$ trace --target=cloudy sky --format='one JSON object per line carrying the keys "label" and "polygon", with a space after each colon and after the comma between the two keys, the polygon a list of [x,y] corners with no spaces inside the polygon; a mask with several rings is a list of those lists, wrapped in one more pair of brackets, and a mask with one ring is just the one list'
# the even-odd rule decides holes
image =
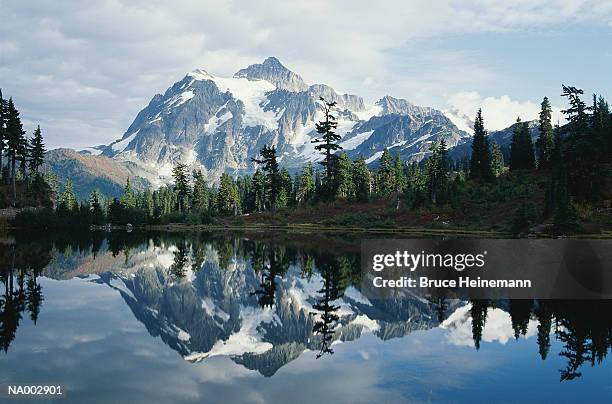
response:
{"label": "cloudy sky", "polygon": [[102,0],[96,1],[42,0],[22,1],[0,0],[0,86],[5,96],[12,96],[20,108],[28,132],[39,122],[46,134],[48,146],[81,147],[105,143],[120,137],[136,115],[155,93],[161,92],[195,68],[202,68],[216,75],[229,76],[241,68],[274,55],[309,83],[326,83],[343,92],[357,93],[372,103],[385,94],[408,99],[417,104],[446,109],[456,108],[470,116],[482,105],[488,129],[500,129],[512,123],[518,114],[525,119],[535,118],[542,97],[547,94],[557,108],[562,106],[561,83],[582,87],[587,95],[593,92],[612,97],[612,2],[608,0],[421,1],[313,0],[297,2],[284,0],[234,1],[210,1]]}

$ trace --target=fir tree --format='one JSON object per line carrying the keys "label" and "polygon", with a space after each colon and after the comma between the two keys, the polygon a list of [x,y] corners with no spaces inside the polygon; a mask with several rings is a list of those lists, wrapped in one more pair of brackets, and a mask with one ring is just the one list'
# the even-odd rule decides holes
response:
{"label": "fir tree", "polygon": [[491,151],[492,159],[491,164],[493,173],[495,177],[499,177],[503,172],[505,166],[504,163],[504,159],[503,154],[499,145],[495,141],[492,144],[492,153]]}
{"label": "fir tree", "polygon": [[133,189],[132,188],[131,183],[129,177],[128,177],[126,181],[126,183],[124,187],[124,191],[120,201],[123,207],[128,209],[132,209],[136,207],[136,197]]}
{"label": "fir tree", "polygon": [[179,212],[183,212],[187,210],[188,205],[188,200],[190,192],[190,188],[187,171],[187,166],[184,164],[179,162],[173,167],[172,173],[174,180],[175,186],[174,184],[177,200],[177,208]]}
{"label": "fir tree", "polygon": [[[6,136],[7,138],[6,130],[8,107],[7,101],[3,99],[1,88],[0,91],[0,172],[2,171],[4,166],[3,163],[3,158],[4,152],[6,145]],[[2,179],[0,177],[0,182]]]}
{"label": "fir tree", "polygon": [[298,204],[309,201],[315,193],[315,185],[313,177],[313,167],[311,162],[308,162],[302,171],[299,177],[299,185],[297,191],[297,197],[296,197]]}
{"label": "fir tree", "polygon": [[266,144],[260,151],[260,159],[253,158],[252,161],[264,167],[262,171],[266,172],[267,184],[266,184],[269,191],[269,200],[271,205],[271,209],[274,213],[276,210],[276,204],[279,187],[279,166],[275,146],[270,147]]}
{"label": "fir tree", "polygon": [[511,146],[510,167],[511,171],[522,169],[531,169],[535,168],[535,161],[533,144],[530,133],[529,127],[527,122],[521,122],[520,118],[517,118],[517,122],[514,129],[513,133]]}
{"label": "fir tree", "polygon": [[493,173],[491,167],[491,159],[488,141],[488,136],[484,126],[484,122],[481,109],[479,109],[474,124],[474,134],[472,142],[472,153],[470,163],[470,178],[481,181],[490,181],[493,177]]}
{"label": "fir tree", "polygon": [[379,161],[379,166],[377,174],[377,191],[378,195],[384,198],[388,197],[391,193],[395,191],[395,181],[394,170],[392,162],[391,155],[386,147],[383,152]]}
{"label": "fir tree", "polygon": [[254,195],[253,199],[254,201],[254,207],[256,211],[261,212],[266,209],[266,178],[262,172],[259,168],[254,174],[252,178],[252,188]]}
{"label": "fir tree", "polygon": [[207,211],[209,206],[208,202],[209,194],[208,189],[203,175],[201,170],[194,170],[193,173],[194,183],[192,195],[192,209],[198,212]]}
{"label": "fir tree", "polygon": [[278,179],[279,193],[284,190],[286,201],[285,205],[286,207],[293,192],[293,183],[289,171],[285,168],[281,168],[278,175]]}
{"label": "fir tree", "polygon": [[448,174],[449,170],[446,143],[443,138],[439,143],[432,144],[431,148],[432,154],[426,163],[427,171],[427,175],[428,191],[430,199],[433,204],[437,204],[445,200],[446,194],[446,190],[448,183]]}
{"label": "fir tree", "polygon": [[100,191],[96,188],[91,194],[89,200],[89,208],[91,216],[91,220],[92,224],[97,225],[102,225],[104,222],[104,214],[102,206],[102,197]]}
{"label": "fir tree", "polygon": [[404,167],[401,160],[399,152],[396,154],[394,166],[393,170],[394,174],[395,189],[396,195],[396,210],[398,210],[400,206],[400,195],[405,191],[406,187],[406,177],[404,171]]}
{"label": "fir tree", "polygon": [[64,186],[64,191],[61,196],[59,207],[62,211],[67,212],[71,212],[76,210],[78,206],[75,194],[74,193],[73,186],[71,181],[67,181]]}
{"label": "fir tree", "polygon": [[563,111],[568,122],[564,129],[568,136],[565,144],[563,160],[567,168],[568,190],[570,196],[575,197],[577,201],[595,201],[601,196],[602,182],[602,174],[605,153],[602,146],[594,132],[589,126],[591,120],[587,112],[593,108],[587,107],[580,97],[584,92],[574,87],[563,86],[563,96],[568,98],[570,107]]}
{"label": "fir tree", "polygon": [[29,167],[30,171],[36,176],[40,175],[39,174],[39,167],[43,164],[46,151],[43,141],[43,137],[41,131],[40,126],[38,126],[34,133],[31,141],[29,147],[29,158],[30,156]]}
{"label": "fir tree", "polygon": [[234,183],[233,179],[227,173],[223,173],[220,180],[219,189],[217,195],[217,207],[219,212],[224,215],[237,215],[240,202],[237,188]]}
{"label": "fir tree", "polygon": [[10,173],[12,184],[13,202],[16,203],[16,163],[23,148],[25,141],[25,132],[23,128],[21,120],[19,116],[19,112],[15,107],[11,97],[8,102],[7,111],[6,135],[8,156],[11,164]]}
{"label": "fir tree", "polygon": [[355,189],[355,199],[361,202],[366,202],[369,200],[371,191],[371,177],[370,172],[363,156],[359,156],[359,158],[353,163],[353,167],[352,171],[353,179],[352,181]]}
{"label": "fir tree", "polygon": [[352,162],[346,153],[344,152],[340,154],[338,162],[337,187],[337,196],[342,199],[348,199],[352,198],[354,191],[352,177]]}
{"label": "fir tree", "polygon": [[552,110],[551,105],[547,97],[544,98],[541,104],[541,110],[539,116],[539,137],[536,144],[538,153],[538,169],[549,169],[551,166],[551,162],[554,145],[554,141],[552,121]]}
{"label": "fir tree", "polygon": [[336,162],[337,158],[334,154],[336,150],[342,150],[342,148],[338,143],[341,138],[335,131],[338,125],[336,117],[331,113],[337,102],[327,102],[324,98],[320,97],[322,104],[325,119],[315,124],[317,133],[321,135],[310,142],[317,144],[314,149],[323,153],[324,159],[321,163],[325,171],[325,175],[323,184],[326,198],[331,198],[335,193],[333,188],[337,185],[336,174],[336,170],[337,166]]}

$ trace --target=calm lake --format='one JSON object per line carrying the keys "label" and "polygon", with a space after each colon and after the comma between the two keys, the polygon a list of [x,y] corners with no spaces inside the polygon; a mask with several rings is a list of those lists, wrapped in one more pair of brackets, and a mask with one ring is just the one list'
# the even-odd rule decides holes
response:
{"label": "calm lake", "polygon": [[7,384],[60,384],[65,396],[57,402],[280,403],[469,402],[516,401],[612,402],[612,367],[607,357],[612,347],[612,301],[551,301],[369,300],[360,293],[360,236],[350,237],[318,234],[102,232],[98,233],[41,235],[36,238],[15,234],[0,236],[0,368],[0,402],[5,398]]}

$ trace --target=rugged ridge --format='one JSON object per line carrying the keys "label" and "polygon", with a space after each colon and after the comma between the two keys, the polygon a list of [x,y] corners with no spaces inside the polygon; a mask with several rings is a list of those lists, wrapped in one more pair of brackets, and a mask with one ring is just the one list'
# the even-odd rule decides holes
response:
{"label": "rugged ridge", "polygon": [[315,151],[311,141],[316,136],[315,123],[323,117],[319,97],[337,103],[335,113],[339,121],[338,132],[343,137],[342,146],[353,158],[362,155],[371,163],[375,162],[386,146],[409,161],[420,160],[428,155],[430,143],[445,139],[450,147],[462,143],[469,135],[456,127],[453,122],[440,111],[432,108],[413,105],[406,100],[385,96],[373,105],[368,105],[357,95],[337,93],[332,87],[324,84],[308,84],[298,75],[285,67],[278,59],[272,57],[239,71],[231,78],[217,77],[201,69],[194,70],[161,94],[155,95],[148,104],[136,117],[123,136],[103,149],[102,154],[121,163],[129,162],[139,167],[141,176],[158,186],[170,180],[173,165],[180,161],[193,168],[201,168],[212,183],[224,172],[237,175],[254,173],[255,167],[251,161],[264,144],[275,144],[281,155],[281,164],[291,170],[297,170],[307,162],[321,160],[321,155]]}

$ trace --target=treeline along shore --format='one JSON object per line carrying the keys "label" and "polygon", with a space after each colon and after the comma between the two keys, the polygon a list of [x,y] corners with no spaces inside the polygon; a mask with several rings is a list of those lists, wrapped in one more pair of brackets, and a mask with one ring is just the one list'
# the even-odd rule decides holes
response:
{"label": "treeline along shore", "polygon": [[318,228],[343,229],[421,230],[448,232],[486,232],[490,234],[524,236],[531,235],[588,234],[612,237],[612,114],[604,97],[594,95],[591,103],[584,102],[583,90],[563,85],[563,95],[567,100],[564,126],[552,125],[550,101],[545,97],[541,104],[538,139],[532,139],[527,122],[516,121],[510,147],[505,149],[489,139],[483,115],[479,109],[475,119],[471,156],[452,161],[445,140],[431,144],[429,156],[419,163],[409,163],[385,149],[375,164],[368,164],[362,156],[353,161],[343,152],[334,114],[335,103],[320,99],[325,118],[315,125],[318,136],[312,141],[322,157],[319,163],[308,163],[295,174],[283,167],[274,145],[265,145],[253,162],[258,168],[254,174],[237,177],[224,173],[215,186],[198,170],[191,171],[180,161],[173,166],[173,183],[155,189],[135,190],[128,178],[121,198],[109,198],[96,189],[87,200],[77,200],[71,181],[59,184],[56,174],[39,172],[45,152],[40,127],[28,138],[22,129],[18,111],[11,100],[0,99],[0,150],[2,173],[0,202],[6,207],[34,207],[19,212],[11,223],[13,227],[63,228],[106,226],[170,226],[237,227],[246,226],[290,227],[314,225]]}

